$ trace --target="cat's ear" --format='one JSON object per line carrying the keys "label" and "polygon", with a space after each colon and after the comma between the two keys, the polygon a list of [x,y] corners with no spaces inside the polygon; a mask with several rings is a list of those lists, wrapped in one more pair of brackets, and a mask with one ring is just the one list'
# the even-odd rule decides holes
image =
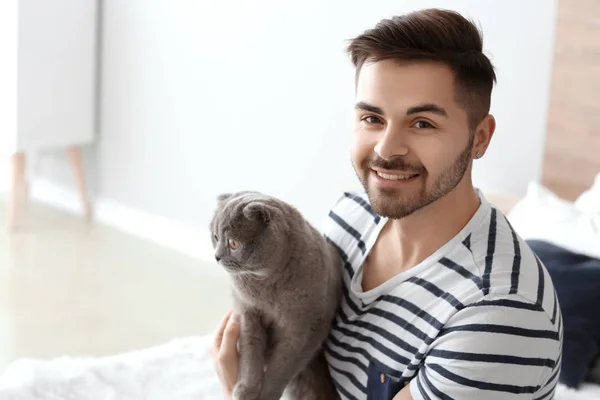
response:
{"label": "cat's ear", "polygon": [[265,205],[264,203],[256,202],[251,202],[244,207],[243,212],[244,216],[250,220],[260,221],[266,224],[270,222],[272,217],[272,213],[269,206]]}
{"label": "cat's ear", "polygon": [[217,200],[220,204],[221,203],[227,200],[232,197],[233,194],[231,193],[224,193],[217,196]]}

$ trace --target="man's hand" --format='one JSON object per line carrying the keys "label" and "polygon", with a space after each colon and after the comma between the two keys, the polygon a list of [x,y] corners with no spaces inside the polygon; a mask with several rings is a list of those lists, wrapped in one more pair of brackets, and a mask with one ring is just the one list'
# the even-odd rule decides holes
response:
{"label": "man's hand", "polygon": [[411,396],[409,385],[407,384],[399,393],[394,396],[393,400],[413,400],[412,395]]}
{"label": "man's hand", "polygon": [[215,335],[212,352],[215,363],[216,372],[219,377],[226,398],[231,399],[233,390],[238,378],[238,359],[237,344],[240,333],[240,323],[239,317],[230,311],[224,318],[219,325]]}

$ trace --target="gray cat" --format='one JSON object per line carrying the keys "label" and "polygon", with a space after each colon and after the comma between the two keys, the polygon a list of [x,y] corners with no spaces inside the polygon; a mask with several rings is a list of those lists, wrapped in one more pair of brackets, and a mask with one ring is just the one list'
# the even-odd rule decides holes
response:
{"label": "gray cat", "polygon": [[337,395],[324,358],[322,346],[330,330],[341,297],[341,262],[339,256],[316,229],[311,226],[295,208],[280,200],[257,192],[241,192],[219,196],[217,209],[210,226],[216,261],[230,274],[233,285],[234,310],[241,318],[241,331],[239,343],[239,373],[233,396],[235,400],[279,400],[283,393],[291,399],[314,400],[336,399]]}

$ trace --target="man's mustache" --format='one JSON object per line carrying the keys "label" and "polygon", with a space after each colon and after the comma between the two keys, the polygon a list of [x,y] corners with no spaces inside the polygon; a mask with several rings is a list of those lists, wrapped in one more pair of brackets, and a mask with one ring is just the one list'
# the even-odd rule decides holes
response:
{"label": "man's mustache", "polygon": [[418,174],[425,172],[425,168],[422,164],[418,163],[413,163],[409,162],[403,158],[399,157],[394,158],[389,160],[385,160],[380,157],[376,156],[367,160],[363,164],[364,169],[369,169],[378,168],[388,170],[396,170],[404,172],[409,172],[413,173]]}

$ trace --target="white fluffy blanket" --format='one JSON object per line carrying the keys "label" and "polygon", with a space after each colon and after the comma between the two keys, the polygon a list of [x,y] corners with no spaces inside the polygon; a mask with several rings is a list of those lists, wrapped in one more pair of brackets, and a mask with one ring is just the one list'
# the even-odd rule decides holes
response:
{"label": "white fluffy blanket", "polygon": [[[210,355],[210,336],[175,340],[159,346],[103,358],[63,357],[48,361],[21,359],[14,362],[0,378],[0,400],[174,400],[219,400],[223,399]],[[586,385],[579,392],[560,387],[555,400],[600,400],[600,386]]]}
{"label": "white fluffy blanket", "polygon": [[175,340],[163,345],[108,357],[96,358],[63,357],[48,361],[21,359],[14,362],[0,378],[0,400],[173,400],[219,400],[223,399],[210,355],[210,337],[190,338]]}

